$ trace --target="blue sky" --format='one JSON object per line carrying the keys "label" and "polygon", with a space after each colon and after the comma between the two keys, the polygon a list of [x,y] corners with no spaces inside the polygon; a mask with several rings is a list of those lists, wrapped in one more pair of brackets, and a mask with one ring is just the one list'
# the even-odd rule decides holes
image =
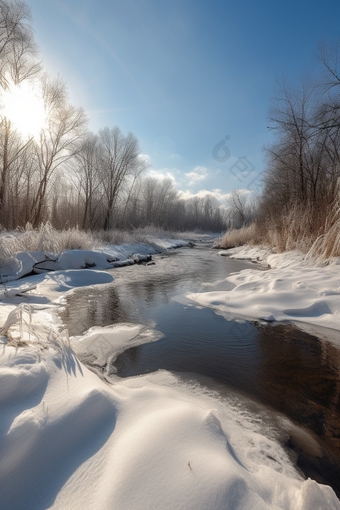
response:
{"label": "blue sky", "polygon": [[[123,132],[132,131],[140,141],[142,152],[150,157],[153,174],[172,175],[177,188],[193,194],[203,190],[221,189],[220,196],[234,189],[256,186],[251,183],[264,168],[262,146],[270,141],[271,134],[267,130],[267,113],[275,77],[283,73],[294,82],[303,70],[317,67],[314,55],[318,42],[325,38],[333,40],[340,35],[340,1],[268,1],[232,0],[228,1],[176,0],[27,0],[32,9],[36,36],[46,68],[53,74],[60,73],[66,80],[73,103],[84,107],[90,119],[90,127],[94,132],[105,126],[119,126]],[[230,138],[225,144],[228,160],[215,161],[212,150],[227,134]],[[223,157],[223,148],[218,154]]]}

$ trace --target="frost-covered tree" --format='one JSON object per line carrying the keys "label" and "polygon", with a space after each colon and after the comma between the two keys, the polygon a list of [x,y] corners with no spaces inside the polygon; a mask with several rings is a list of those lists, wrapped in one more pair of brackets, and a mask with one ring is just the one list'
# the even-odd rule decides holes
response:
{"label": "frost-covered tree", "polygon": [[11,83],[18,84],[24,80],[31,77],[39,72],[41,68],[41,64],[37,61],[38,49],[35,40],[32,25],[31,11],[28,5],[25,1],[15,0],[0,0],[0,85],[3,89],[7,89]]}

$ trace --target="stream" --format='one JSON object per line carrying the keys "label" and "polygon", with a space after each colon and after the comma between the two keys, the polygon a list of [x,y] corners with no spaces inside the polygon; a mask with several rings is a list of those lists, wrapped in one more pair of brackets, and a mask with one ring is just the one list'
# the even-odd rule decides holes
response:
{"label": "stream", "polygon": [[163,336],[158,341],[129,348],[118,356],[109,370],[120,377],[129,377],[165,369],[188,381],[195,381],[224,395],[234,392],[246,399],[250,407],[259,405],[287,417],[310,436],[311,441],[301,440],[302,435],[282,430],[281,442],[290,453],[295,464],[303,475],[332,486],[339,498],[340,487],[340,345],[327,340],[327,329],[322,335],[307,333],[293,324],[270,324],[219,314],[208,308],[203,308],[185,298],[186,292],[201,292],[220,289],[231,290],[233,285],[225,281],[226,275],[247,268],[263,270],[260,266],[219,256],[211,247],[211,241],[202,241],[194,248],[183,248],[152,257],[156,265],[135,265],[112,270],[114,283],[76,290],[66,297],[67,304],[60,312],[61,318],[68,328],[70,336],[81,335],[91,327],[123,323],[144,324],[161,332]]}

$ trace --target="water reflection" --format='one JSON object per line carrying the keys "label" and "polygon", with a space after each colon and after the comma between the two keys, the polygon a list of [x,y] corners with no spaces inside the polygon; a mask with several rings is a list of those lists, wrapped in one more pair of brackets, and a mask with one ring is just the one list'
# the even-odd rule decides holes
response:
{"label": "water reflection", "polygon": [[170,304],[174,295],[183,293],[187,290],[197,291],[206,289],[205,282],[221,281],[220,286],[226,289],[231,289],[232,285],[224,280],[231,271],[237,271],[250,266],[246,263],[232,260],[218,256],[215,251],[207,250],[205,244],[196,249],[183,249],[155,257],[156,265],[152,266],[136,265],[113,270],[114,282],[110,284],[77,289],[66,298],[67,306],[60,313],[61,320],[67,325],[71,336],[80,335],[93,326],[103,326],[120,322],[148,323],[151,318],[153,306]]}
{"label": "water reflection", "polygon": [[123,377],[151,372],[161,369],[184,372],[192,372],[211,377],[215,380],[233,385],[239,388],[251,387],[256,383],[261,355],[256,343],[258,333],[256,329],[246,322],[235,329],[233,320],[229,323],[209,309],[198,310],[194,307],[186,308],[175,302],[166,305],[159,305],[154,308],[152,316],[157,328],[164,334],[163,338],[155,343],[142,345],[127,350],[117,358],[113,372],[118,368],[118,375]]}
{"label": "water reflection", "polygon": [[277,326],[270,328],[257,325],[260,329],[259,346],[263,355],[260,369],[258,373],[258,386],[262,389],[261,394],[263,400],[281,409],[299,423],[307,424],[317,435],[326,439],[333,448],[337,448],[340,455],[340,354],[339,349],[330,343],[323,341],[292,326]]}
{"label": "water reflection", "polygon": [[111,285],[99,285],[100,288],[83,288],[79,289],[67,298],[67,306],[60,311],[59,314],[63,322],[67,325],[70,336],[81,335],[91,327],[96,326],[104,326],[121,322],[128,322],[129,308],[122,303],[115,287]]}
{"label": "water reflection", "polygon": [[321,341],[316,337],[300,330],[293,326],[286,326],[265,327],[257,325],[261,333],[259,337],[259,347],[263,355],[260,369],[258,373],[258,385],[261,390],[261,400],[284,413],[298,423],[302,424],[314,432],[324,445],[323,449],[324,455],[313,460],[313,468],[310,467],[310,456],[300,456],[298,464],[306,475],[322,483],[328,482],[340,496],[340,407],[339,403],[340,385],[340,350],[329,342]]}

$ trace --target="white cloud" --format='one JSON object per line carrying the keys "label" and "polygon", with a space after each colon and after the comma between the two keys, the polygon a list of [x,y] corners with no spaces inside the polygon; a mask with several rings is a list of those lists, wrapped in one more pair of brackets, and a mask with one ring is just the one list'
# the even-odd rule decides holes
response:
{"label": "white cloud", "polygon": [[151,163],[151,157],[147,154],[140,154],[139,153],[138,158],[144,162],[148,165],[152,164]]}
{"label": "white cloud", "polygon": [[199,198],[203,198],[207,196],[211,196],[216,198],[220,201],[223,200],[224,196],[227,196],[219,192],[209,191],[204,189],[197,192],[198,193],[193,193],[189,190],[185,191],[180,191],[180,197],[183,199],[187,200],[191,199],[195,197]]}
{"label": "white cloud", "polygon": [[205,179],[209,174],[209,170],[206,168],[202,166],[196,166],[193,171],[186,173],[185,172],[185,176],[186,180],[189,180],[188,185],[191,186],[195,185],[196,183],[201,181]]}
{"label": "white cloud", "polygon": [[194,172],[199,172],[205,175],[207,175],[209,172],[210,171],[206,168],[202,166],[197,166],[194,168]]}
{"label": "white cloud", "polygon": [[[203,189],[194,194],[190,190],[184,191],[180,191],[180,198],[187,200],[195,197],[199,198],[203,198],[209,196],[216,198],[219,202],[224,203],[222,202],[227,202],[231,195],[231,192],[227,193],[223,193],[221,189],[214,189],[210,191]],[[242,193],[246,195],[253,195],[253,192],[247,189],[241,189]]]}
{"label": "white cloud", "polygon": [[[209,174],[209,170],[202,166],[197,166],[191,172],[184,173],[177,168],[163,168],[155,170],[150,168],[145,175],[151,177],[159,179],[171,178],[174,186],[178,189],[189,186],[191,187],[202,181],[207,178]],[[149,164],[151,160],[150,156],[143,154],[139,156],[142,158]]]}
{"label": "white cloud", "polygon": [[161,180],[168,178],[172,180],[174,186],[178,186],[179,185],[176,180],[175,173],[179,173],[179,170],[175,169],[171,169],[163,168],[165,169],[157,170],[149,169],[146,175],[149,177],[152,177]]}
{"label": "white cloud", "polygon": [[188,172],[190,173],[185,173],[186,178],[190,180],[189,184],[194,183],[198,181],[204,180],[206,177],[206,175],[202,175],[195,172]]}

